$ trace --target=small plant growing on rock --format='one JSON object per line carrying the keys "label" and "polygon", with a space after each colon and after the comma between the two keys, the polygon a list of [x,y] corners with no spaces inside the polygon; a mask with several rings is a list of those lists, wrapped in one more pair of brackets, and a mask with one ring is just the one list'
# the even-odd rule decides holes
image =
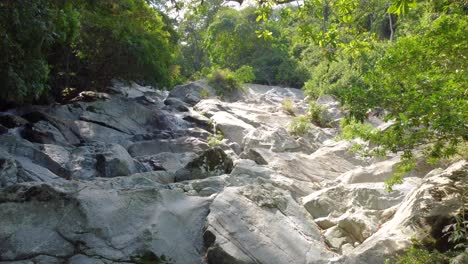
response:
{"label": "small plant growing on rock", "polygon": [[229,69],[214,69],[208,76],[208,83],[216,90],[216,94],[221,97],[228,96],[232,94],[236,91],[244,89],[242,83],[238,80],[236,78],[233,72]]}
{"label": "small plant growing on rock", "polygon": [[209,98],[209,94],[210,95],[208,90],[204,89],[202,89],[199,93],[199,95],[201,99],[205,99]]}
{"label": "small plant growing on rock", "polygon": [[289,129],[288,129],[291,135],[298,136],[299,136],[303,135],[307,133],[311,127],[310,121],[307,116],[297,116],[289,125]]}
{"label": "small plant growing on rock", "polygon": [[460,201],[461,205],[461,210],[459,214],[454,216],[452,223],[446,226],[442,229],[442,233],[444,233],[448,238],[448,242],[454,245],[454,250],[468,250],[468,224],[466,208],[465,207],[466,201],[468,198],[468,190],[466,190],[461,194]]}
{"label": "small plant growing on rock", "polygon": [[397,256],[395,260],[392,261],[387,259],[384,264],[438,264],[449,263],[449,258],[443,254],[436,251],[430,251],[421,247],[417,245],[414,245],[409,248],[402,254]]}
{"label": "small plant growing on rock", "polygon": [[295,110],[292,99],[288,97],[282,101],[282,102],[281,106],[282,110],[290,115],[295,116]]}
{"label": "small plant growing on rock", "polygon": [[327,119],[324,115],[325,107],[321,106],[314,101],[310,101],[309,104],[308,114],[311,121],[311,122],[320,127],[331,127],[331,120]]}
{"label": "small plant growing on rock", "polygon": [[221,132],[219,130],[217,133],[209,136],[208,139],[208,144],[211,148],[212,147],[218,146],[222,144],[223,136]]}

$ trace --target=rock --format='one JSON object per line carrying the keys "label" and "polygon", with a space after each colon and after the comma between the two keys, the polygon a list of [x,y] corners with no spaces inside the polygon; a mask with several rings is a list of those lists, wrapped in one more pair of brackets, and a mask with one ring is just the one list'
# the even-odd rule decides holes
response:
{"label": "rock", "polygon": [[166,139],[146,141],[138,142],[133,144],[128,147],[128,152],[134,157],[144,156],[148,156],[157,154],[165,152],[175,153],[192,152],[199,153],[209,148],[208,144],[196,138],[190,137],[182,137],[175,139]]}
{"label": "rock", "polygon": [[39,149],[50,158],[61,166],[65,168],[70,159],[70,149],[57,145],[47,144],[43,144],[38,146]]}
{"label": "rock", "polygon": [[339,125],[339,120],[343,118],[345,116],[344,115],[340,108],[340,104],[339,101],[332,96],[330,95],[324,95],[319,97],[316,101],[318,105],[323,106],[325,110],[322,114],[323,118],[326,120],[330,120],[335,126]]}
{"label": "rock", "polygon": [[210,118],[217,112],[224,111],[228,110],[223,106],[223,104],[220,100],[216,99],[209,99],[201,101],[194,106],[193,109],[198,112],[204,116],[208,118]]}
{"label": "rock", "polygon": [[184,120],[194,124],[198,127],[205,130],[210,131],[212,130],[212,127],[210,119],[196,112],[190,112],[190,114],[184,116],[183,118]]}
{"label": "rock", "polygon": [[[42,139],[46,141],[43,143],[51,143],[55,144],[64,143],[60,141],[65,141],[67,145],[75,145],[81,142],[80,138],[78,134],[78,129],[71,120],[63,119],[53,116],[44,112],[38,111],[32,111],[22,116],[26,119],[31,123],[35,123],[33,124],[33,128],[36,125],[36,129],[38,133],[43,135],[37,135],[37,137],[34,137],[36,132],[32,127],[26,130],[26,138],[31,136],[33,140],[37,138],[39,142]],[[40,123],[37,126],[36,123]],[[55,138],[58,141],[54,141]]]}
{"label": "rock", "polygon": [[177,98],[173,98],[169,97],[171,98],[167,98],[164,102],[165,105],[170,106],[178,111],[183,112],[188,112],[189,110],[188,106],[190,106]]}
{"label": "rock", "polygon": [[263,178],[270,178],[270,177],[274,172],[270,169],[266,167],[262,166],[258,166],[254,161],[247,159],[239,159],[241,160],[237,160],[234,164],[234,167],[231,173],[232,176],[249,175],[250,175],[256,178],[258,177]]}
{"label": "rock", "polygon": [[149,156],[141,156],[137,157],[137,160],[142,163],[145,167],[147,171],[162,170],[171,172],[175,172],[180,169],[184,168],[188,163],[194,160],[198,156],[193,152],[187,152],[175,153],[167,152],[164,152]]}
{"label": "rock", "polygon": [[249,150],[244,156],[243,154],[243,158],[247,158],[251,160],[255,161],[256,164],[261,165],[268,165],[268,161],[265,159],[260,150],[256,149],[249,149]]}
{"label": "rock", "polygon": [[217,112],[210,118],[212,119],[216,129],[222,132],[223,136],[233,142],[240,144],[242,144],[244,137],[251,131],[255,129],[252,125],[248,124],[234,116],[226,112]]}
{"label": "rock", "polygon": [[257,155],[256,160],[267,164],[278,173],[296,180],[310,182],[320,182],[324,180],[334,180],[343,173],[367,163],[365,161],[359,160],[347,151],[351,147],[351,143],[341,142],[324,146],[313,153],[308,155],[298,152],[282,152],[278,153],[262,148],[254,149]]}
{"label": "rock", "polygon": [[26,125],[22,132],[22,136],[26,139],[32,142],[40,143],[45,144],[69,145],[68,141],[65,138],[61,133],[60,130],[55,127],[50,123],[46,121],[40,121],[33,124]]}
{"label": "rock", "polygon": [[18,175],[17,177],[18,170],[16,162],[13,157],[6,152],[0,149],[0,188],[1,188],[13,185],[17,183],[18,183]]}
{"label": "rock", "polygon": [[82,179],[89,180],[98,177],[110,177],[130,175],[137,172],[135,163],[133,159],[123,147],[117,144],[92,143],[75,149],[70,153],[70,160],[68,164],[73,179]]}
{"label": "rock", "polygon": [[388,193],[385,189],[383,183],[376,183],[339,185],[321,190],[303,198],[303,203],[306,210],[311,214],[314,219],[319,219],[315,222],[323,229],[327,229],[325,236],[328,242],[336,251],[341,252],[341,246],[347,243],[362,242],[376,232],[380,226],[390,219],[389,212],[394,212],[394,207],[399,205],[406,195],[414,189],[421,182],[414,178],[402,185],[397,186],[393,192]]}
{"label": "rock", "polygon": [[133,137],[132,136],[114,129],[99,125],[95,123],[78,120],[74,122],[80,135],[84,141],[90,143],[95,142],[110,143],[114,143],[119,144],[123,146],[127,146],[133,143],[129,140]]}
{"label": "rock", "polygon": [[96,168],[99,173],[101,177],[108,177],[123,176],[132,174],[136,172],[135,164],[132,158],[126,150],[126,149],[119,145],[116,144],[106,145],[106,151],[100,151],[96,156]]}
{"label": "rock", "polygon": [[315,147],[311,146],[307,146],[298,142],[292,137],[288,133],[285,128],[281,127],[269,128],[271,127],[262,126],[254,130],[252,130],[244,137],[243,144],[246,150],[254,148],[264,148],[272,150],[274,152],[285,152],[304,151],[308,153],[312,153]]}
{"label": "rock", "polygon": [[33,163],[44,168],[45,170],[49,171],[49,176],[53,175],[58,176],[66,179],[70,178],[70,172],[64,167],[60,164],[55,161],[37,147],[28,141],[12,135],[0,135],[0,150],[2,149],[8,153],[16,159],[21,158],[24,163]]}
{"label": "rock", "polygon": [[[374,234],[363,243],[358,246],[348,255],[336,260],[337,263],[383,263],[385,259],[390,258],[412,244],[410,240],[415,239],[421,241],[428,239],[435,239],[436,243],[435,248],[443,249],[447,244],[446,238],[441,236],[443,227],[451,221],[451,217],[459,213],[462,206],[467,206],[462,204],[460,198],[468,188],[468,161],[460,161],[443,170],[438,170],[428,174],[421,185],[413,191],[409,193],[398,207],[393,217],[387,222]],[[428,238],[431,234],[436,237]]]}
{"label": "rock", "polygon": [[29,123],[28,122],[28,121],[23,118],[22,117],[10,114],[6,114],[4,115],[0,114],[0,125],[1,125],[6,128],[14,128],[23,126]]}
{"label": "rock", "polygon": [[71,102],[76,102],[81,101],[88,102],[92,102],[100,100],[109,100],[110,98],[110,96],[106,93],[91,91],[82,91],[84,92],[80,92],[78,96],[72,99]]}
{"label": "rock", "polygon": [[83,103],[83,108],[86,109],[79,117],[80,121],[85,121],[97,124],[105,127],[110,128],[129,135],[142,134],[148,132],[147,127],[149,124],[153,124],[159,121],[156,113],[155,112],[156,107],[149,106],[145,106],[132,99],[118,98],[112,98],[111,100],[105,101],[98,101],[90,103]]}
{"label": "rock", "polygon": [[[3,253],[0,253],[0,259],[5,260],[12,260],[30,257],[37,255],[49,255],[59,257],[65,257],[73,253],[74,249],[73,245],[66,240],[55,231],[45,227],[36,227],[31,226],[23,228],[18,228],[13,232],[10,233],[8,237],[2,236],[0,232],[0,237],[3,237],[0,242],[0,247]],[[0,230],[3,231],[4,232],[7,230]]]}
{"label": "rock", "polygon": [[2,135],[8,133],[8,128],[7,128],[2,125],[0,125],[0,135]]}
{"label": "rock", "polygon": [[75,182],[58,186],[54,185],[21,185],[11,188],[0,190],[0,211],[3,215],[0,219],[0,259],[5,260],[27,259],[37,255],[66,256],[74,256],[76,247],[82,255],[91,256],[113,263],[125,262],[145,251],[150,251],[159,256],[164,255],[177,263],[203,263],[203,246],[202,235],[205,218],[208,212],[209,198],[189,197],[171,190],[162,189],[158,187],[117,191],[110,189],[103,189],[89,182],[85,183]]}
{"label": "rock", "polygon": [[114,92],[112,93],[120,94],[128,98],[137,98],[141,97],[146,96],[153,98],[161,99],[167,97],[167,91],[161,91],[154,88],[150,86],[141,86],[134,82],[131,82],[130,85],[113,79],[112,84],[109,88],[109,92]]}
{"label": "rock", "polygon": [[202,153],[199,157],[190,162],[182,169],[177,171],[175,176],[176,181],[182,181],[187,180],[200,179],[225,174],[229,174],[232,170],[233,166],[233,162],[231,158],[227,156],[225,152],[220,148],[210,148]]}
{"label": "rock", "polygon": [[213,95],[215,94],[214,89],[207,85],[206,81],[202,80],[183,85],[180,85],[175,87],[170,91],[169,96],[170,97],[175,97],[192,106],[198,103],[201,99],[200,93],[205,90],[206,90],[208,94]]}
{"label": "rock", "polygon": [[69,259],[68,264],[105,264],[105,263],[98,259],[89,257],[81,254],[78,254]]}
{"label": "rock", "polygon": [[127,176],[124,176],[112,178],[96,178],[94,182],[99,188],[108,189],[120,190],[141,189],[151,189],[156,187],[161,188],[169,188],[164,184],[174,183],[174,173],[163,171],[152,171],[150,172],[138,173]]}
{"label": "rock", "polygon": [[[391,177],[395,170],[395,165],[399,163],[401,157],[397,156],[391,159],[375,163],[369,166],[363,167],[358,167],[343,174],[337,178],[337,181],[350,184],[356,183],[373,182],[383,182]],[[407,177],[421,177],[425,175],[434,168],[428,164],[421,158],[417,158],[416,167],[409,173],[404,176]]]}
{"label": "rock", "polygon": [[32,162],[28,159],[23,157],[16,157],[17,167],[18,165],[18,170],[17,177],[18,183],[27,182],[45,182],[47,183],[64,181],[64,179],[47,169]]}
{"label": "rock", "polygon": [[206,256],[208,263],[268,263],[272,264],[295,263],[326,263],[325,259],[335,255],[326,249],[320,238],[320,233],[311,222],[303,208],[297,204],[288,194],[269,185],[251,185],[244,187],[229,187],[217,196],[210,207],[210,213],[207,219],[206,230],[204,236],[205,243],[208,248]]}

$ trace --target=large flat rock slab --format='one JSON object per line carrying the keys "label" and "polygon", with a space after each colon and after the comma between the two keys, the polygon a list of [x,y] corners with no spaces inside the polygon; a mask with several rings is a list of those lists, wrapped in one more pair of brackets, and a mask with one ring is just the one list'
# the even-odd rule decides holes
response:
{"label": "large flat rock slab", "polygon": [[267,263],[271,264],[296,263],[327,263],[327,259],[333,257],[335,254],[326,249],[318,229],[310,217],[300,205],[296,203],[289,194],[268,184],[264,185],[250,185],[243,187],[228,187],[220,194],[216,198],[210,207],[210,213],[207,219],[207,229],[204,235],[205,242],[209,247],[207,253],[208,263],[218,264],[229,263]]}

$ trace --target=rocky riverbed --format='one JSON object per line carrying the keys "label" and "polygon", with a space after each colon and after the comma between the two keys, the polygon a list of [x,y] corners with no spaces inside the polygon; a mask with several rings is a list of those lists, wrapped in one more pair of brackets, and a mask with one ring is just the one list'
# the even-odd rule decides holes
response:
{"label": "rocky riverbed", "polygon": [[[170,93],[136,85],[127,85],[116,82],[108,93],[86,92],[67,105],[31,106],[13,109],[0,115],[0,263],[30,264],[179,263],[239,264],[256,263],[270,264],[381,263],[411,245],[411,238],[423,238],[429,234],[437,236],[450,217],[463,205],[460,199],[462,192],[468,188],[468,162],[460,161],[446,168],[434,168],[422,163],[392,192],[385,191],[383,182],[391,175],[398,156],[376,159],[362,157],[349,151],[354,143],[337,140],[338,127],[322,128],[314,126],[303,136],[291,136],[286,129],[295,117],[281,108],[282,103],[287,97],[292,101],[296,115],[306,114],[307,106],[302,90],[247,84],[248,91],[224,100],[216,98],[213,89],[201,80],[187,85],[175,87]],[[336,125],[343,114],[333,97],[323,96],[316,102],[326,108],[324,115]],[[223,134],[223,138],[215,147],[208,144],[217,130]],[[375,118],[369,121],[377,126],[383,122]]]}

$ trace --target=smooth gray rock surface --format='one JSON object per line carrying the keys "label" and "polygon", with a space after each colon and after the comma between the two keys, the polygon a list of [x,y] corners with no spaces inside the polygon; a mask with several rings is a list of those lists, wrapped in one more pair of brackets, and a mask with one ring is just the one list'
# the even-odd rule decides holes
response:
{"label": "smooth gray rock surface", "polygon": [[[384,189],[384,182],[394,172],[400,156],[394,155],[377,159],[352,153],[353,144],[359,143],[370,150],[373,146],[361,140],[337,141],[338,127],[322,128],[311,124],[308,132],[300,136],[291,135],[287,130],[295,116],[308,114],[307,99],[299,89],[247,84],[246,91],[219,99],[205,80],[175,87],[170,93],[132,83],[115,82],[105,93],[84,92],[70,103],[62,105],[24,106],[2,114],[0,132],[0,263],[31,264],[86,264],[141,263],[146,257],[154,261],[165,258],[171,264],[286,264],[342,264],[381,263],[410,246],[412,238],[431,239],[421,234],[441,233],[441,229],[461,210],[463,193],[467,188],[468,164],[463,161],[434,170],[416,155],[416,167],[391,194]],[[330,96],[322,96],[316,102],[324,108],[323,117],[337,124],[343,116],[338,100]],[[295,113],[287,113],[282,105],[287,100],[292,103]],[[385,126],[377,115],[369,123]],[[436,242],[443,245],[445,237],[440,235]],[[219,132],[224,136],[214,139],[213,135]],[[463,255],[456,261],[463,263]]]}

